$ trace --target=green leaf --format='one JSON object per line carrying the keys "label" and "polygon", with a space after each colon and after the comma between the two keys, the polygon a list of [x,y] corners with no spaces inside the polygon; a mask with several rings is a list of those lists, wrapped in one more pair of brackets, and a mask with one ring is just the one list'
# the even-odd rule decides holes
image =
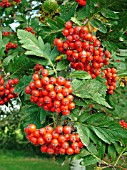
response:
{"label": "green leaf", "polygon": [[108,123],[108,126],[111,125],[112,121],[111,122],[110,119],[110,117],[105,117],[107,116],[102,113],[96,113],[92,114],[87,120],[87,123],[90,124],[98,126],[100,126],[101,123],[103,123],[103,128],[106,123],[106,126],[108,121],[110,121],[110,123],[109,125]]}
{"label": "green leaf", "polygon": [[123,56],[127,57],[127,49],[119,49],[117,55],[119,56]]}
{"label": "green leaf", "polygon": [[43,40],[39,35],[38,40],[39,46],[42,51],[44,50],[44,41]]}
{"label": "green leaf", "polygon": [[89,130],[85,125],[78,123],[74,126],[77,128],[77,131],[80,136],[80,138],[82,142],[85,146],[88,146],[90,142],[89,135]]}
{"label": "green leaf", "polygon": [[3,61],[3,65],[6,66],[10,63],[10,61],[14,59],[15,56],[17,56],[17,52],[12,55],[7,56]]}
{"label": "green leaf", "polygon": [[72,121],[77,121],[78,116],[82,113],[80,113],[81,111],[81,110],[79,106],[76,106],[76,108],[72,110],[70,115],[69,116]]}
{"label": "green leaf", "polygon": [[82,148],[79,154],[75,154],[72,159],[73,160],[77,160],[87,156],[90,155],[90,151],[89,153],[85,148]]}
{"label": "green leaf", "polygon": [[101,142],[101,145],[98,145],[98,152],[97,156],[102,159],[104,158],[104,156],[106,149],[106,145],[105,144]]}
{"label": "green leaf", "polygon": [[58,5],[56,1],[54,0],[45,0],[44,4],[44,8],[49,12],[53,10],[56,10],[58,7]]}
{"label": "green leaf", "polygon": [[[47,44],[44,48],[43,45],[44,45],[42,42],[42,47],[40,47],[40,41],[43,42],[39,36],[39,40],[37,40],[37,38],[31,33],[27,31],[23,30],[18,29],[20,30],[17,31],[17,35],[20,40],[20,43],[22,43],[22,47],[28,50],[26,53],[27,55],[30,54],[28,55],[33,55],[41,57],[44,57],[45,58],[44,54],[45,48],[47,48]],[[47,50],[46,53],[48,52],[48,49],[45,49]]]}
{"label": "green leaf", "polygon": [[71,21],[76,24],[80,26],[83,24],[75,17],[71,17]]}
{"label": "green leaf", "polygon": [[78,97],[83,98],[87,98],[91,99],[97,103],[105,106],[109,108],[111,108],[111,106],[106,102],[104,97],[102,96],[106,93],[106,89],[107,90],[105,85],[102,83],[94,79],[95,80],[91,79],[93,80],[81,80],[83,81],[79,80],[75,79],[76,80],[73,80],[72,84],[73,90],[73,94],[77,96]]}
{"label": "green leaf", "polygon": [[106,8],[102,10],[101,13],[105,18],[119,19],[118,15],[116,15],[118,14],[113,11],[107,8]]}
{"label": "green leaf", "polygon": [[104,26],[104,22],[103,24],[100,20],[96,19],[91,19],[90,22],[92,26],[98,28],[99,31],[103,33],[107,33],[107,29],[105,25]]}
{"label": "green leaf", "polygon": [[86,156],[85,159],[84,157],[82,162],[81,160],[81,165],[87,166],[95,164],[100,161],[101,160],[99,160],[96,158],[92,156],[88,156],[90,155]]}
{"label": "green leaf", "polygon": [[57,22],[58,27],[61,28],[63,27],[64,29],[65,24],[64,20],[60,17],[56,16],[55,18]]}
{"label": "green leaf", "polygon": [[71,19],[71,17],[73,17],[75,12],[78,5],[78,3],[77,2],[71,3],[67,2],[69,3],[67,3],[64,5],[60,6],[60,17],[65,21],[67,21]]}
{"label": "green leaf", "polygon": [[120,154],[122,153],[124,149],[120,144],[121,143],[116,142],[118,143],[114,143],[115,149],[119,155]]}
{"label": "green leaf", "polygon": [[33,113],[29,113],[25,118],[23,121],[23,126],[26,127],[31,123],[35,124],[37,127],[38,128],[42,127],[41,126],[40,119],[40,113],[38,111],[37,109],[37,111]]}
{"label": "green leaf", "polygon": [[79,106],[82,106],[86,107],[87,106],[86,102],[81,99],[75,97],[74,102],[75,104]]}
{"label": "green leaf", "polygon": [[93,127],[91,127],[91,129],[98,137],[99,138],[105,142],[106,143],[111,144],[110,140],[106,138],[104,134],[101,132],[100,131],[101,128]]}
{"label": "green leaf", "polygon": [[19,82],[16,86],[14,92],[20,94],[20,92],[22,96],[25,92],[24,90],[27,85],[28,87],[28,85],[32,79],[32,76],[31,75],[29,76],[24,75],[23,78],[21,78]]}
{"label": "green leaf", "polygon": [[96,135],[95,133],[90,130],[89,132],[89,136],[91,140],[92,140],[94,144],[98,145],[98,147],[101,146],[102,142],[101,141]]}
{"label": "green leaf", "polygon": [[91,79],[91,78],[90,74],[84,71],[80,70],[79,71],[75,71],[71,72],[69,76],[67,77],[69,78],[73,77],[72,78],[87,79]]}
{"label": "green leaf", "polygon": [[78,121],[80,122],[84,122],[88,120],[92,115],[87,112],[83,112],[82,114],[78,116]]}
{"label": "green leaf", "polygon": [[86,145],[86,147],[91,154],[92,156],[93,154],[96,155],[97,153],[97,149],[95,145],[91,142],[90,143],[87,147]]}
{"label": "green leaf", "polygon": [[44,50],[43,54],[48,57],[50,55],[51,51],[51,47],[50,43],[46,43],[44,46]]}
{"label": "green leaf", "polygon": [[68,67],[69,63],[67,60],[63,60],[57,63],[57,65],[56,70],[59,71],[63,70],[67,70],[67,65]]}
{"label": "green leaf", "polygon": [[35,105],[30,104],[32,105],[27,105],[23,106],[21,112],[25,114],[29,114],[29,113],[33,114],[37,112],[38,112],[38,107]]}
{"label": "green leaf", "polygon": [[116,150],[114,146],[115,145],[109,145],[108,148],[108,155],[110,159],[111,157],[112,161],[115,161],[116,157]]}
{"label": "green leaf", "polygon": [[55,62],[56,58],[57,57],[59,53],[56,47],[54,47],[49,56],[49,58],[50,60]]}
{"label": "green leaf", "polygon": [[41,124],[45,123],[47,114],[49,113],[42,108],[40,108],[40,120]]}
{"label": "green leaf", "polygon": [[30,68],[34,69],[33,68],[35,64],[29,59],[25,56],[18,56],[14,58],[13,61],[11,60],[8,66],[8,71],[11,73],[13,73],[13,75],[17,75],[21,76],[25,74],[26,74],[26,73]]}
{"label": "green leaf", "polygon": [[46,19],[46,24],[53,30],[58,30],[59,28],[56,22],[53,20],[49,18]]}
{"label": "green leaf", "polygon": [[117,76],[122,77],[123,77],[127,76],[127,71],[125,70],[123,71],[119,71],[117,72]]}

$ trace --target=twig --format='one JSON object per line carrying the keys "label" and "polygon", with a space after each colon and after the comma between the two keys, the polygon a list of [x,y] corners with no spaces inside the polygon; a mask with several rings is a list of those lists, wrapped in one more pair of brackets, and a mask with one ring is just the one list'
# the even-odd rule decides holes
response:
{"label": "twig", "polygon": [[122,152],[121,152],[114,165],[114,168],[116,166],[120,158],[125,150],[124,148]]}

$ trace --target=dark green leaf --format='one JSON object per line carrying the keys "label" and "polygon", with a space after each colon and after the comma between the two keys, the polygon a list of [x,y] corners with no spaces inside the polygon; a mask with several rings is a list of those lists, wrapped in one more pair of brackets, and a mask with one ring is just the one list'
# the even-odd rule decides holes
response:
{"label": "dark green leaf", "polygon": [[106,8],[102,10],[101,13],[105,18],[119,19],[118,15],[116,15],[118,14],[113,11],[107,8]]}
{"label": "dark green leaf", "polygon": [[124,149],[120,144],[121,143],[114,143],[115,149],[119,155],[120,154],[122,153]]}
{"label": "dark green leaf", "polygon": [[11,74],[12,72],[14,76],[14,74],[17,75],[18,74],[20,76],[24,75],[29,69],[29,68],[33,68],[35,64],[25,56],[18,56],[14,58],[12,62],[12,59],[8,66],[8,70]]}
{"label": "dark green leaf", "polygon": [[63,70],[67,70],[67,65],[68,67],[69,63],[67,60],[63,60],[57,63],[57,65],[56,70],[59,71]]}
{"label": "dark green leaf", "polygon": [[67,21],[71,19],[71,17],[73,17],[75,12],[78,5],[77,2],[71,3],[68,2],[67,4],[61,6],[60,9],[60,17],[65,21]]}
{"label": "dark green leaf", "polygon": [[59,28],[56,22],[53,20],[49,18],[47,18],[46,21],[47,25],[53,30],[58,30]]}
{"label": "dark green leaf", "polygon": [[40,120],[41,124],[45,123],[46,117],[48,113],[47,111],[46,111],[42,108],[40,108]]}
{"label": "dark green leaf", "polygon": [[91,19],[90,22],[92,26],[98,28],[99,31],[103,33],[107,33],[107,29],[105,25],[104,26],[104,22],[103,24],[100,20],[95,19]]}
{"label": "dark green leaf", "polygon": [[74,155],[72,159],[75,160],[77,160],[87,156],[90,155],[90,151],[89,153],[85,148],[82,148],[79,154]]}
{"label": "dark green leaf", "polygon": [[15,56],[17,56],[17,52],[12,55],[8,55],[3,61],[3,65],[6,66],[10,63],[10,61],[14,59]]}
{"label": "dark green leaf", "polygon": [[106,145],[105,144],[101,142],[101,145],[98,145],[98,152],[97,156],[102,159],[104,158],[105,151],[106,149]]}
{"label": "dark green leaf", "polygon": [[92,156],[86,156],[85,159],[84,157],[82,162],[81,160],[81,165],[88,166],[94,164],[95,164],[100,161],[101,160],[99,160],[96,158]]}
{"label": "dark green leaf", "polygon": [[90,130],[89,132],[89,136],[91,140],[92,140],[94,144],[98,145],[98,147],[101,146],[102,142],[101,141],[96,135],[95,133]]}
{"label": "dark green leaf", "polygon": [[87,112],[83,112],[82,114],[78,116],[78,121],[80,122],[84,122],[88,120],[92,115]]}
{"label": "dark green leaf", "polygon": [[54,47],[49,56],[49,58],[51,61],[55,61],[57,56],[58,56],[59,53],[56,47]]}
{"label": "dark green leaf", "polygon": [[111,160],[114,161],[115,161],[116,157],[116,151],[114,145],[109,145],[108,148],[108,154],[109,158],[113,159]]}
{"label": "dark green leaf", "polygon": [[19,94],[21,93],[22,96],[25,92],[24,90],[27,85],[28,87],[28,85],[32,79],[32,76],[31,75],[29,76],[24,75],[23,78],[21,78],[18,84],[18,86],[17,84],[14,91]]}
{"label": "dark green leaf", "polygon": [[65,24],[64,20],[60,17],[56,16],[55,18],[57,22],[58,27],[61,28],[63,27],[64,29]]}

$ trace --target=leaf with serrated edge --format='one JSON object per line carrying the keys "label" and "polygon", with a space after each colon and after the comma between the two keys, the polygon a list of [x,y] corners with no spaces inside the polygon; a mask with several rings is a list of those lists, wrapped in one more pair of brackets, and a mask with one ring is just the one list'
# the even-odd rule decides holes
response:
{"label": "leaf with serrated edge", "polygon": [[84,71],[80,70],[81,71],[75,71],[71,72],[69,76],[67,77],[71,78],[70,77],[74,78],[85,79],[91,79],[91,78],[90,74]]}
{"label": "leaf with serrated edge", "polygon": [[89,135],[89,130],[85,125],[81,124],[77,123],[79,124],[76,124],[75,126],[77,129],[77,131],[80,136],[80,138],[82,142],[85,146],[88,146],[90,142]]}
{"label": "leaf with serrated edge", "polygon": [[105,142],[106,143],[110,144],[112,143],[108,140],[110,139],[108,139],[95,127],[91,126],[91,129],[98,137],[99,138]]}
{"label": "leaf with serrated edge", "polygon": [[[39,40],[31,33],[24,30],[19,30],[17,31],[18,39],[19,37],[21,44],[22,42],[22,47],[28,50],[30,50],[25,53],[31,55],[32,55],[32,54],[36,56],[43,57],[45,58],[44,54],[42,53],[44,53],[43,48],[44,50],[43,43],[43,42],[39,36]],[[42,43],[42,47],[40,47],[40,43]]]}

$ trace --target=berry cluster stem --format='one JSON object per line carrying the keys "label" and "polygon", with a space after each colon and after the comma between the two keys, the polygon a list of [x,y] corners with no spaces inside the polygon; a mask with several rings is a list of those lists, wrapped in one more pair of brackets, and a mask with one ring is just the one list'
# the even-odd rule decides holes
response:
{"label": "berry cluster stem", "polygon": [[57,77],[58,77],[57,74],[57,72],[51,60],[47,57],[46,57],[52,67],[54,72],[56,76]]}

